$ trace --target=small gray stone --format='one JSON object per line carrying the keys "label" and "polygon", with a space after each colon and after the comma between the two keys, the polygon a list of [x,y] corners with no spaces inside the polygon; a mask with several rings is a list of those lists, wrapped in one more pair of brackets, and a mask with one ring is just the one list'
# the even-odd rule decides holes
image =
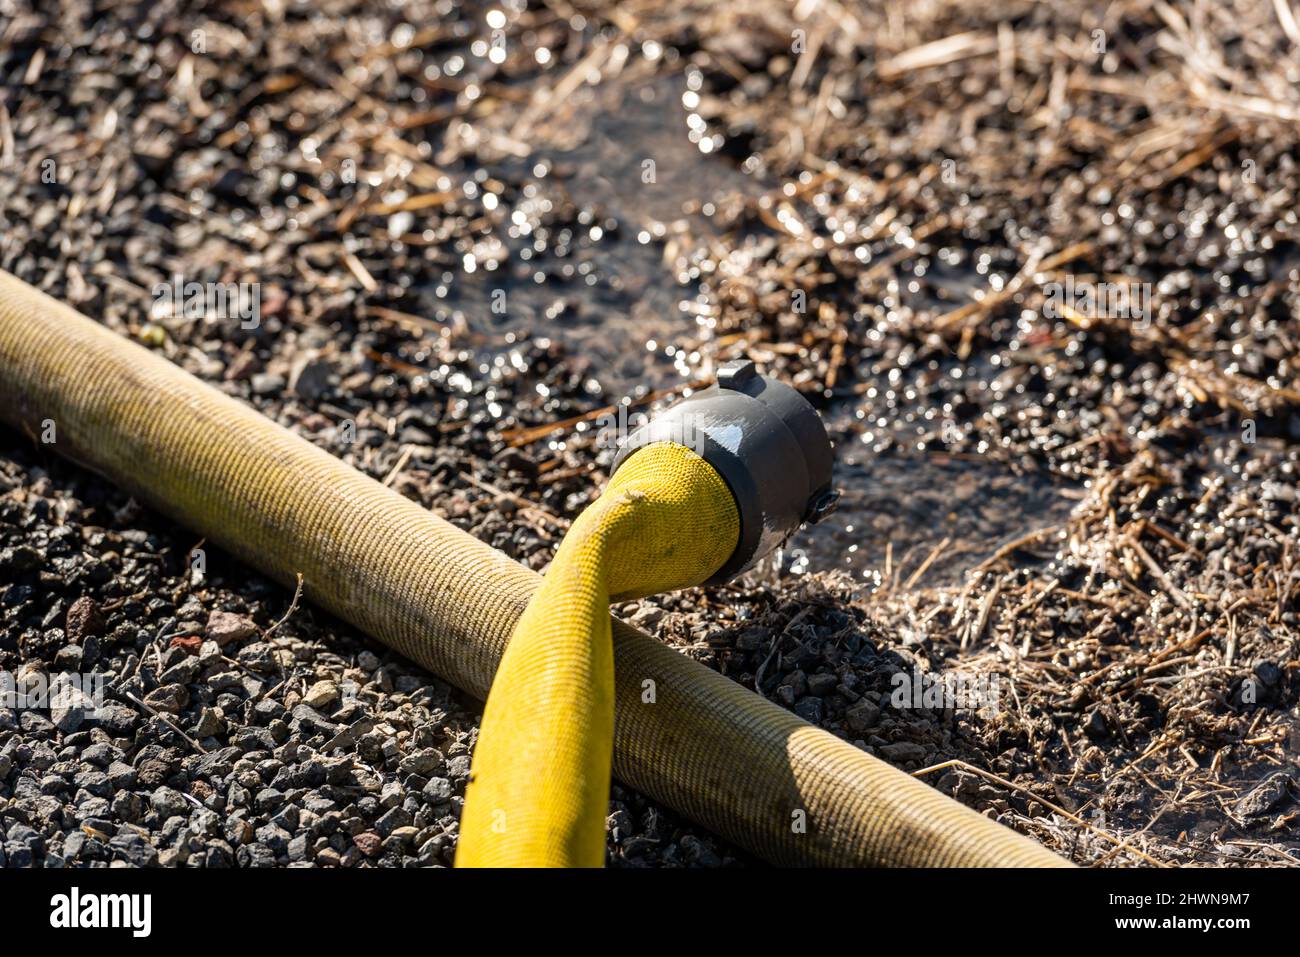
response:
{"label": "small gray stone", "polygon": [[4,859],[6,867],[18,869],[30,868],[34,866],[35,858],[30,849],[23,845],[7,843],[0,848],[0,859]]}
{"label": "small gray stone", "polygon": [[309,734],[317,732],[333,732],[336,726],[316,710],[307,705],[300,704],[293,709],[291,727],[299,728]]}
{"label": "small gray stone", "polygon": [[818,697],[822,697],[832,692],[839,683],[838,677],[833,674],[824,673],[811,675],[807,679],[808,694]]}
{"label": "small gray stone", "polygon": [[137,779],[136,769],[121,761],[112,761],[107,770],[107,775],[114,788],[121,789],[128,789],[135,786]]}
{"label": "small gray stone", "polygon": [[[258,791],[254,800],[254,808],[261,813],[266,813],[276,810],[284,804],[285,796],[282,792],[273,788],[265,788]],[[260,780],[255,774],[254,780]]]}
{"label": "small gray stone", "polygon": [[185,708],[189,701],[189,693],[183,685],[177,684],[165,684],[151,692],[144,698],[144,703],[155,710],[177,715]]}
{"label": "small gray stone", "polygon": [[220,733],[226,725],[224,721],[213,708],[206,707],[201,710],[199,718],[194,727],[194,736],[200,739],[211,737]]}
{"label": "small gray stone", "polygon": [[924,761],[926,751],[921,745],[911,742],[893,742],[880,747],[879,752],[882,757],[891,762],[899,764]]}
{"label": "small gray stone", "polygon": [[158,851],[138,832],[131,828],[123,828],[109,842],[110,847],[118,856],[134,866],[141,867],[151,866],[158,862]]}
{"label": "small gray stone", "polygon": [[108,767],[120,752],[108,744],[96,743],[88,746],[80,752],[79,759],[83,762],[102,768]]}
{"label": "small gray stone", "polygon": [[820,724],[824,713],[824,705],[822,699],[810,695],[803,698],[796,703],[794,711],[805,720],[813,724]]}
{"label": "small gray stone", "polygon": [[150,796],[151,805],[160,818],[165,820],[178,815],[188,816],[191,806],[180,792],[167,786],[162,786],[154,790]]}
{"label": "small gray stone", "polygon": [[116,736],[128,735],[139,721],[139,715],[136,710],[116,702],[108,702],[89,716],[90,720],[96,722],[107,731]]}
{"label": "small gray stone", "polygon": [[863,698],[845,712],[845,719],[848,727],[855,732],[863,732],[877,725],[880,715],[880,708],[867,698]]}
{"label": "small gray stone", "polygon": [[382,837],[386,837],[398,828],[410,825],[411,817],[409,813],[399,806],[387,812],[375,821],[374,830]]}
{"label": "small gray stone", "polygon": [[163,672],[160,678],[161,683],[189,684],[195,681],[202,667],[197,657],[188,656]]}
{"label": "small gray stone", "polygon": [[111,812],[114,816],[124,821],[134,823],[139,821],[143,816],[143,802],[138,794],[132,791],[120,790],[113,796],[111,804]]}
{"label": "small gray stone", "polygon": [[303,861],[307,860],[308,846],[308,839],[306,834],[298,834],[289,841],[287,848],[287,853],[290,861],[295,862]]}
{"label": "small gray stone", "polygon": [[429,779],[422,792],[427,799],[436,804],[449,801],[453,793],[453,787],[451,781],[444,777],[434,777]]}
{"label": "small gray stone", "polygon": [[[256,642],[246,645],[240,649],[237,657],[239,662],[247,668],[256,672],[267,673],[274,672],[278,666],[274,646],[266,642]],[[252,694],[246,683],[245,688]],[[240,679],[246,682],[249,678]]]}
{"label": "small gray stone", "polygon": [[413,753],[402,759],[398,769],[400,774],[417,774],[425,777],[437,770],[444,760],[442,753],[431,748]]}
{"label": "small gray stone", "polygon": [[257,842],[268,848],[277,856],[287,853],[291,836],[287,831],[275,824],[268,824],[256,829],[255,834]]}
{"label": "small gray stone", "polygon": [[289,388],[299,397],[308,401],[315,401],[328,392],[333,374],[333,367],[327,359],[316,354],[308,353],[298,358],[290,369]]}

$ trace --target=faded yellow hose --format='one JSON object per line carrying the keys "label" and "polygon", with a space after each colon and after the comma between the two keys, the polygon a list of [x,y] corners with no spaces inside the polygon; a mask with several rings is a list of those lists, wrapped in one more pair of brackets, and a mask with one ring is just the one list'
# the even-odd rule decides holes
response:
{"label": "faded yellow hose", "polygon": [[603,863],[614,722],[614,675],[609,603],[700,584],[722,566],[737,545],[739,522],[735,501],[725,482],[707,462],[685,446],[663,443],[638,450],[614,476],[604,493],[573,523],[544,578],[515,627],[488,696],[461,819],[457,866],[599,866]]}
{"label": "faded yellow hose", "polygon": [[[508,638],[540,578],[500,553],[142,347],[128,341],[0,270],[0,416],[35,441],[53,437],[51,449],[93,468],[186,526],[288,586],[302,573],[306,597],[476,697],[485,698]],[[1066,863],[1038,844],[991,821],[617,620],[614,624],[614,773],[621,781],[768,860],[782,864],[935,866],[1048,866]],[[658,690],[652,704],[642,697],[647,680]]]}

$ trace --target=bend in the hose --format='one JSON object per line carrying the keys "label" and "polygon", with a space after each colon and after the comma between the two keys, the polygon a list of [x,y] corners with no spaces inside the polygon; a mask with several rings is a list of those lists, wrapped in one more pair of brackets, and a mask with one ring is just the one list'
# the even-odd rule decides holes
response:
{"label": "bend in the hose", "polygon": [[715,469],[693,451],[674,443],[655,443],[639,450],[617,471],[604,493],[575,521],[514,631],[488,696],[462,815],[456,862],[458,866],[598,866],[602,864],[613,744],[614,682],[609,600],[634,598],[698,584],[709,578],[735,551],[740,523],[734,498]]}

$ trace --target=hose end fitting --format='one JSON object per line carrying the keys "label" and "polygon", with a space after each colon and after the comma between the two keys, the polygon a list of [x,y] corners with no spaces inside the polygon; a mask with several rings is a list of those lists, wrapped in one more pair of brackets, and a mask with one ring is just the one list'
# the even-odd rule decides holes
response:
{"label": "hose end fitting", "polygon": [[637,450],[652,443],[671,442],[689,447],[717,470],[735,498],[741,528],[735,552],[707,582],[716,585],[735,577],[785,541],[803,523],[815,523],[831,511],[839,494],[831,488],[832,452],[828,435],[817,411],[797,390],[773,377],[759,375],[752,360],[729,361],[719,369],[716,384],[673,404],[627,437],[614,461],[613,473]]}

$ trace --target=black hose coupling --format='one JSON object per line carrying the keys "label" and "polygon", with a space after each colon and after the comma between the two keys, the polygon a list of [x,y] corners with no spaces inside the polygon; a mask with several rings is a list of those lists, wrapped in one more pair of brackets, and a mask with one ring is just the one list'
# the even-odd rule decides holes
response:
{"label": "black hose coupling", "polygon": [[751,567],[756,561],[783,543],[803,523],[815,523],[832,510],[839,494],[832,489],[832,448],[818,411],[794,388],[772,377],[759,375],[752,360],[729,361],[719,369],[716,384],[676,402],[627,437],[615,459],[613,472],[640,447],[659,442],[672,442],[692,449],[714,467],[727,484],[736,501],[741,526],[737,549],[708,583],[721,584]]}

